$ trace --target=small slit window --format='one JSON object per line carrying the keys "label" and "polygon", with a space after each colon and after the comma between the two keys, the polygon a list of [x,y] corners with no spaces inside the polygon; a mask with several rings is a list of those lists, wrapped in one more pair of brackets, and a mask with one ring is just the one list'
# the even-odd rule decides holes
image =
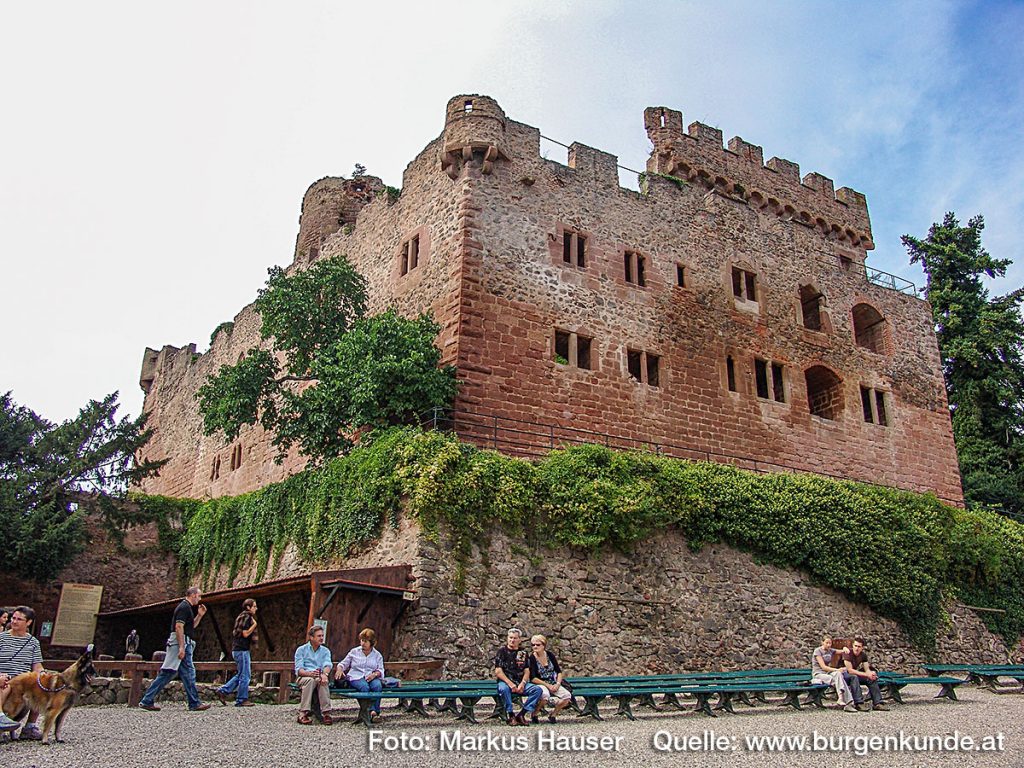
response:
{"label": "small slit window", "polygon": [[727,356],[726,361],[726,369],[727,387],[730,392],[737,392],[737,386],[734,360],[732,356]]}
{"label": "small slit window", "polygon": [[686,273],[685,266],[680,263],[676,263],[676,286],[683,288],[687,287]]}

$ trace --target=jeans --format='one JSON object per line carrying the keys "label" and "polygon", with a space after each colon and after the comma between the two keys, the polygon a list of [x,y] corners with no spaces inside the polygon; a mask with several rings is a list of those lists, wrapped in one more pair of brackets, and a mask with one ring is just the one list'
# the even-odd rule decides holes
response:
{"label": "jeans", "polygon": [[186,641],[185,648],[185,656],[180,662],[178,670],[162,669],[146,691],[139,704],[150,706],[153,705],[155,698],[166,685],[177,675],[181,680],[186,696],[189,709],[196,709],[201,703],[196,686],[196,674],[192,656],[194,643]]}
{"label": "jeans", "polygon": [[251,677],[251,656],[249,651],[237,650],[231,653],[237,665],[237,673],[220,688],[219,692],[226,695],[236,691],[236,706],[249,698],[249,685]]}
{"label": "jeans", "polygon": [[[360,692],[378,692],[382,690],[383,686],[381,678],[376,678],[368,682],[364,679],[360,679],[348,681],[349,685],[354,689]],[[381,700],[378,698],[370,700],[371,711],[381,714]]]}
{"label": "jeans", "polygon": [[[542,688],[536,684],[526,683],[525,688],[522,694],[524,701],[523,707],[526,712],[533,713],[536,709],[542,695]],[[511,688],[504,681],[499,681],[497,685],[498,695],[502,700],[506,712],[510,713],[513,711],[512,694]]]}
{"label": "jeans", "polygon": [[879,685],[877,680],[871,681],[865,680],[854,674],[846,672],[844,676],[849,687],[855,703],[859,704],[863,702],[863,694],[861,690],[862,685],[868,688],[873,705],[879,705],[882,701],[882,697]]}

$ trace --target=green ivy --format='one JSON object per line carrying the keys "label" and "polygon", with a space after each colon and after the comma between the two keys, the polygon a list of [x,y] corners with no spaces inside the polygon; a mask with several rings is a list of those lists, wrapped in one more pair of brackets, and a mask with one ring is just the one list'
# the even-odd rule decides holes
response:
{"label": "green ivy", "polygon": [[719,541],[749,552],[765,563],[805,569],[814,579],[899,622],[923,648],[933,646],[945,596],[956,596],[972,605],[1007,611],[982,615],[988,626],[1013,644],[1024,630],[1024,526],[991,512],[954,509],[931,496],[807,475],[754,473],[715,463],[687,462],[641,452],[620,453],[591,444],[554,451],[535,463],[464,445],[451,435],[398,427],[371,435],[349,454],[254,493],[205,501],[188,513],[179,552],[183,569],[210,577],[215,567],[228,566],[231,577],[254,556],[260,580],[290,542],[306,562],[316,563],[345,555],[379,537],[384,524],[396,525],[400,510],[417,518],[427,536],[439,542],[443,532],[457,562],[456,589],[464,587],[464,568],[475,546],[486,543],[489,531],[500,528],[535,547],[565,545],[589,551],[611,548],[626,552],[667,528],[679,529],[694,550]]}

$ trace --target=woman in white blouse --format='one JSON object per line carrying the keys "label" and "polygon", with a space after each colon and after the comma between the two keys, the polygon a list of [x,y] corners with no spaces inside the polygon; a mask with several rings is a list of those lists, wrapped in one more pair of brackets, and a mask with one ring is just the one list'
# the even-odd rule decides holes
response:
{"label": "woman in white blouse", "polygon": [[[384,661],[380,652],[375,649],[376,635],[374,629],[366,628],[359,633],[360,645],[350,650],[346,656],[337,666],[335,676],[338,681],[344,676],[352,688],[362,692],[378,692],[382,690],[384,674]],[[380,698],[371,701],[371,722],[380,721]]]}

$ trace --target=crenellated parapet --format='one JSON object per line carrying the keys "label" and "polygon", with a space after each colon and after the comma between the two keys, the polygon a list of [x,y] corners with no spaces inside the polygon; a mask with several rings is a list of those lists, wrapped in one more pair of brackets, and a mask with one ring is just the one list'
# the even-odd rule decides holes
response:
{"label": "crenellated parapet", "polygon": [[471,163],[478,164],[482,173],[490,174],[496,161],[509,159],[503,148],[506,140],[507,117],[496,101],[488,97],[479,95],[462,95],[450,99],[447,105],[441,153],[441,168],[453,179],[458,178],[464,166]]}
{"label": "crenellated parapet", "polygon": [[644,114],[646,131],[654,146],[647,167],[648,172],[671,175],[702,186],[708,190],[745,202],[755,209],[819,231],[825,237],[856,249],[870,250],[874,247],[865,195],[847,187],[835,190],[832,180],[818,173],[808,173],[801,179],[798,164],[775,156],[764,162],[762,148],[735,136],[724,147],[722,131],[698,122],[691,123],[684,133],[681,112],[663,107],[648,107]]}
{"label": "crenellated parapet", "polygon": [[329,236],[345,226],[354,226],[359,211],[385,190],[382,180],[374,176],[362,175],[348,179],[337,177],[326,177],[312,184],[303,197],[294,257],[296,261],[303,259],[309,261],[314,259],[323,241]]}

